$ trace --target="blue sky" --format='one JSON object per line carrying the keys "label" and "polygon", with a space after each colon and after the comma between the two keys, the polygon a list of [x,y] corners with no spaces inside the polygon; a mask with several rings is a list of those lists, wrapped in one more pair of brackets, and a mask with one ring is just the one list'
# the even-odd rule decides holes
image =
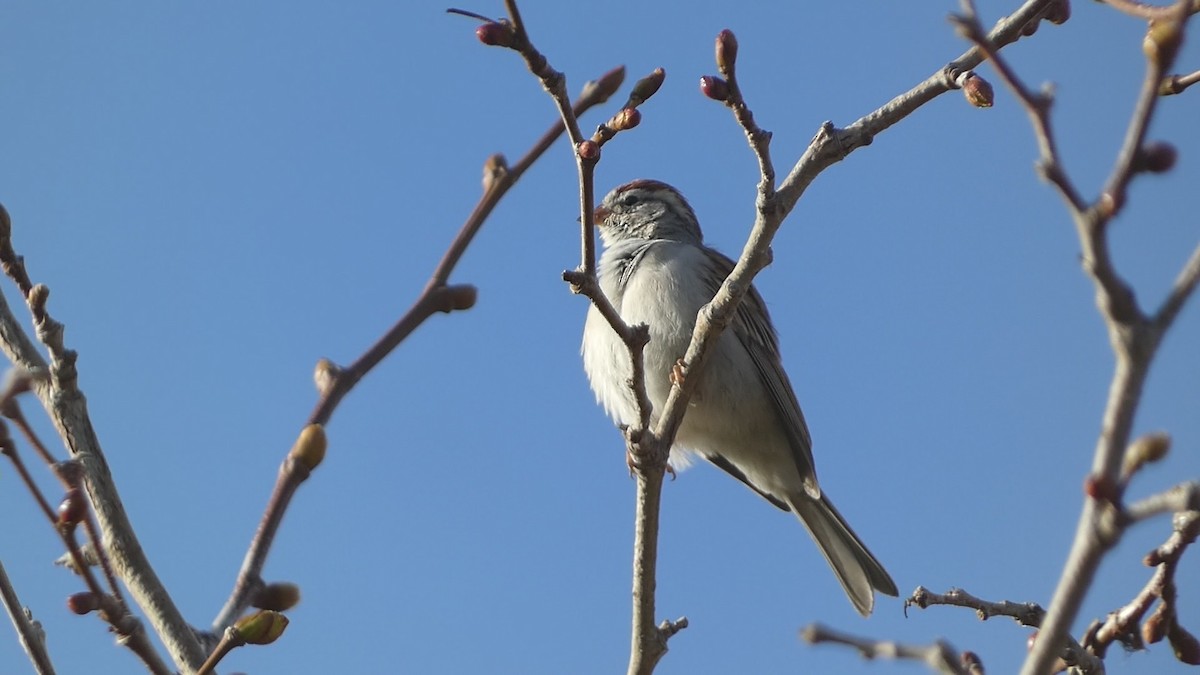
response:
{"label": "blue sky", "polygon": [[[445,3],[60,4],[13,1],[0,8],[0,194],[33,279],[51,287],[50,312],[65,323],[95,424],[143,546],[189,619],[206,626],[225,600],[282,458],[315,401],[310,372],[318,357],[349,363],[409,306],[479,194],[480,165],[494,151],[517,159],[555,117],[551,104],[515,54],[477,44],[470,20],[444,15]],[[1024,112],[999,88],[994,109],[973,110],[956,93],[938,99],[817,179],[774,242],[775,262],[757,280],[780,332],[784,358],[810,425],[823,486],[905,592],[958,586],[987,599],[1048,602],[1073,534],[1113,362],[1079,258],[1078,241],[1057,196],[1032,173],[1035,148]],[[331,451],[288,515],[265,574],[300,584],[304,595],[285,637],[272,647],[238,650],[224,672],[615,673],[626,667],[633,494],[620,439],[590,393],[577,354],[586,301],[568,293],[559,272],[578,263],[576,175],[566,145],[557,145],[502,202],[452,277],[480,289],[474,310],[431,319],[344,401],[329,428]],[[711,244],[736,255],[752,221],[756,165],[728,111],[698,94],[698,76],[713,73],[712,40],[722,27],[737,32],[743,88],[784,172],[825,119],[844,126],[931,74],[965,49],[944,19],[957,3],[826,3],[522,2],[535,42],[569,78],[571,90],[622,62],[634,77],[664,66],[669,77],[636,129],[605,148],[598,189],[646,176],[672,182],[690,198]],[[940,637],[979,653],[992,673],[1014,672],[1031,630],[946,607],[903,614],[899,600],[882,599],[870,621],[859,619],[800,526],[715,469],[701,465],[665,485],[659,587],[659,617],[689,616],[658,673],[923,672],[914,665],[868,664],[846,649],[801,645],[795,631],[815,619],[855,633],[921,643]],[[1089,198],[1107,174],[1142,75],[1141,25],[1097,3],[1077,2],[1067,25],[1047,26],[1005,52],[1029,83],[1056,82],[1055,120],[1068,169]],[[1150,136],[1175,142],[1181,158],[1172,174],[1138,180],[1112,234],[1115,259],[1147,306],[1155,306],[1200,236],[1194,209],[1197,95],[1166,99]],[[0,560],[47,632],[60,672],[137,672],[138,666],[94,618],[67,614],[62,601],[80,585],[51,564],[61,547],[10,470],[0,468]],[[1135,498],[1200,475],[1200,312],[1190,306],[1164,344],[1145,393],[1136,430],[1169,430],[1176,449],[1133,484]],[[1106,562],[1074,632],[1130,599],[1151,575],[1139,560],[1170,533],[1165,517],[1132,531]],[[1183,672],[1163,644],[1146,653],[1109,656],[1111,673]],[[1193,551],[1179,575],[1181,623],[1200,631],[1200,571]],[[0,671],[21,672],[27,664],[13,637],[0,639]],[[989,22],[1018,6],[1013,1],[980,3]],[[1200,68],[1195,41],[1182,52],[1180,70]],[[464,7],[498,16],[500,2]],[[616,108],[585,118],[588,129]]]}

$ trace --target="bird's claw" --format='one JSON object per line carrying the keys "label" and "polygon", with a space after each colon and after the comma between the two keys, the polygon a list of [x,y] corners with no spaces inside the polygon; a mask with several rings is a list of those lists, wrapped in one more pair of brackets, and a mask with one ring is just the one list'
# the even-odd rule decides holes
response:
{"label": "bird's claw", "polygon": [[674,364],[669,375],[669,379],[672,384],[676,386],[682,386],[686,376],[686,365],[683,359],[679,358]]}

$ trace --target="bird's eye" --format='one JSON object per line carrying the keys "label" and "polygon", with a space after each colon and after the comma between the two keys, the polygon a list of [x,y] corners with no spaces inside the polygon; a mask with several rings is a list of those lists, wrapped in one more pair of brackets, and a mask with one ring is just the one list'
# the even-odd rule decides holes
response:
{"label": "bird's eye", "polygon": [[641,199],[635,194],[630,194],[623,197],[621,201],[623,205],[628,206],[632,206],[638,203]]}

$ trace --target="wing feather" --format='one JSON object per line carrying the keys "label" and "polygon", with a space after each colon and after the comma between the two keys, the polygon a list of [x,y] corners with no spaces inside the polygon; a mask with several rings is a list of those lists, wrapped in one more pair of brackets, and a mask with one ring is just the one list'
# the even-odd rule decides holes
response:
{"label": "wing feather", "polygon": [[[805,490],[813,498],[820,497],[813,458],[811,437],[800,406],[781,362],[777,336],[770,321],[766,305],[758,291],[752,285],[739,307],[729,328],[748,352],[769,394],[779,418],[784,423],[796,466],[805,484]],[[717,280],[709,291],[715,296],[719,286],[734,268],[735,262],[717,251],[706,248],[706,260],[716,274],[702,275],[706,279]]]}

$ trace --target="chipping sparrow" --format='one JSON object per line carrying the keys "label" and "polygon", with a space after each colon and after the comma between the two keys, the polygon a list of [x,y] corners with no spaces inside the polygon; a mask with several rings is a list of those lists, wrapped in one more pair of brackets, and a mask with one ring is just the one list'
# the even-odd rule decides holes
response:
{"label": "chipping sparrow", "polygon": [[[687,452],[695,453],[735,477],[777,507],[794,512],[812,536],[857,610],[867,616],[875,603],[872,589],[895,597],[896,584],[850,528],[818,485],[811,450],[811,440],[802,412],[781,363],[776,335],[761,295],[752,287],[712,352],[674,442],[670,460],[677,466],[687,465]],[[646,391],[654,407],[652,425],[671,390],[671,371],[689,345],[698,310],[713,297],[735,262],[704,244],[697,218],[686,200],[672,186],[645,179],[632,181],[611,191],[596,210],[595,218],[606,247],[598,265],[602,289],[627,324],[647,323],[651,339],[645,350]],[[628,385],[630,366],[627,349],[593,305],[585,323],[582,351],[585,370],[599,402],[620,426],[636,424],[638,419],[636,403]]]}

